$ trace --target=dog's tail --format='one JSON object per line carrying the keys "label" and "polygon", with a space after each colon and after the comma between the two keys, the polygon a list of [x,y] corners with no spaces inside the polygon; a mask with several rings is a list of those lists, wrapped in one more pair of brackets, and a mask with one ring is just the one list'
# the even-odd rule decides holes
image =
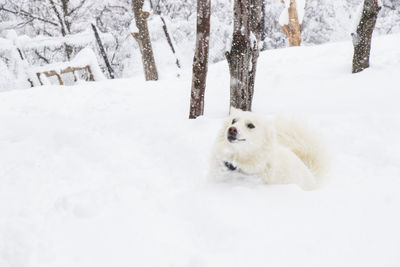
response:
{"label": "dog's tail", "polygon": [[277,130],[278,142],[287,147],[301,159],[303,163],[307,166],[314,175],[316,177],[320,179],[324,174],[327,168],[327,154],[320,136],[317,132],[312,131],[306,124],[292,119],[282,117],[278,117],[275,121],[275,125]]}

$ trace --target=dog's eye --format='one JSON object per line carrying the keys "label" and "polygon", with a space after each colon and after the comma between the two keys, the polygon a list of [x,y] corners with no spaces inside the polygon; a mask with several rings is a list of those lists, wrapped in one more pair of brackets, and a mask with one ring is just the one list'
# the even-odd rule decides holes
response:
{"label": "dog's eye", "polygon": [[232,124],[234,124],[238,121],[235,119],[234,119],[232,120]]}
{"label": "dog's eye", "polygon": [[254,124],[250,123],[246,125],[248,126],[247,127],[251,129],[255,128]]}

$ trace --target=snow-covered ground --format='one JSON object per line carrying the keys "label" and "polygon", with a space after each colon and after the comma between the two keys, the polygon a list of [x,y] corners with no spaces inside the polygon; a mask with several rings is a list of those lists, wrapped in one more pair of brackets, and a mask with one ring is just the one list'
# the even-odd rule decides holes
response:
{"label": "snow-covered ground", "polygon": [[0,93],[0,267],[79,267],[186,266],[190,267],[255,266],[400,266],[400,89],[399,85],[400,63],[399,35],[374,38],[370,68],[358,74],[351,74],[352,46],[350,42],[269,51],[261,54],[257,71],[254,111],[266,115],[281,113],[297,116],[322,132],[331,155],[331,167],[327,184],[322,190],[306,192],[293,185],[270,186],[251,181],[238,181],[215,183],[206,179],[210,150],[221,120],[227,114],[228,106],[229,77],[226,62],[210,66],[206,97],[206,115],[196,120],[187,120],[191,79],[189,69],[179,78],[164,72],[159,82],[144,82],[141,76],[137,78],[79,84],[75,86],[46,86]]}

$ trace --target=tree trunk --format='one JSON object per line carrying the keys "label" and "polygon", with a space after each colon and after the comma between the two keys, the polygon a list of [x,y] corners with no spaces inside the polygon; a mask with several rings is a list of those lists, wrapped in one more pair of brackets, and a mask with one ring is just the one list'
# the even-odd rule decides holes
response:
{"label": "tree trunk", "polygon": [[179,69],[181,68],[181,66],[178,58],[176,54],[174,46],[172,42],[172,40],[169,34],[166,23],[163,17],[160,14],[160,18],[163,24],[163,30],[166,37],[168,43],[174,55],[176,60],[176,64]]}
{"label": "tree trunk", "polygon": [[163,26],[162,26],[165,36],[173,54],[174,54],[176,61],[175,61],[178,68],[180,69],[181,67],[180,62],[177,55],[171,38],[168,30],[167,25],[164,18],[161,13],[160,2],[159,0],[157,4],[157,5],[154,9],[153,5],[152,0],[150,0],[150,5],[155,14],[159,16],[163,24]]}
{"label": "tree trunk", "polygon": [[109,75],[111,79],[114,79],[114,71],[112,68],[111,64],[110,64],[105,50],[102,42],[98,33],[98,31],[95,25],[93,24],[91,24],[95,37],[96,40],[100,50],[100,52],[103,58],[107,68]]}
{"label": "tree trunk", "polygon": [[193,60],[193,71],[191,93],[191,97],[189,118],[192,119],[204,114],[204,96],[206,83],[206,79],[208,67],[209,40],[210,30],[210,0],[197,0],[197,17],[196,40],[196,45],[195,54]]}
{"label": "tree trunk", "polygon": [[298,15],[296,5],[296,1],[294,0],[290,0],[290,5],[288,11],[289,22],[288,25],[285,25],[281,26],[281,27],[285,33],[289,40],[289,46],[300,46],[301,42],[301,27],[298,19]]}
{"label": "tree trunk", "polygon": [[362,12],[360,21],[355,33],[351,33],[352,37],[354,49],[354,54],[353,58],[352,71],[353,73],[357,73],[369,67],[369,61],[371,45],[371,41],[372,35],[376,22],[378,14],[381,8],[378,4],[378,0],[365,0]]}
{"label": "tree trunk", "polygon": [[[262,0],[234,0],[234,25],[231,51],[225,53],[228,63],[231,77],[230,82],[230,106],[239,109],[247,111],[251,110],[257,61],[259,53],[258,46],[262,29],[261,30],[262,12]],[[255,37],[252,41],[250,35]]]}
{"label": "tree trunk", "polygon": [[149,17],[149,13],[142,10],[144,0],[132,0],[133,11],[134,13],[136,25],[139,31],[139,32],[135,33],[131,33],[132,35],[138,43],[142,55],[142,59],[145,76],[146,81],[151,80],[158,80],[158,75],[156,67],[151,43],[147,23],[147,18]]}

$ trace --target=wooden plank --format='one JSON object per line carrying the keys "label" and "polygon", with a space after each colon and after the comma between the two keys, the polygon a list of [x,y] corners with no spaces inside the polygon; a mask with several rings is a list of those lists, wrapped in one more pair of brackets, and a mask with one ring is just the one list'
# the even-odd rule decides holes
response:
{"label": "wooden plank", "polygon": [[42,73],[48,77],[56,76],[60,85],[64,85],[64,83],[61,77],[61,74],[70,73],[72,72],[74,76],[74,81],[76,82],[78,79],[75,73],[75,71],[80,71],[85,70],[88,72],[89,76],[89,81],[95,81],[94,76],[91,69],[89,65],[87,65],[83,67],[74,67],[68,66],[67,68],[60,70],[60,72],[59,73],[54,70],[45,71],[36,73],[36,74],[41,85],[44,85],[40,77]]}

